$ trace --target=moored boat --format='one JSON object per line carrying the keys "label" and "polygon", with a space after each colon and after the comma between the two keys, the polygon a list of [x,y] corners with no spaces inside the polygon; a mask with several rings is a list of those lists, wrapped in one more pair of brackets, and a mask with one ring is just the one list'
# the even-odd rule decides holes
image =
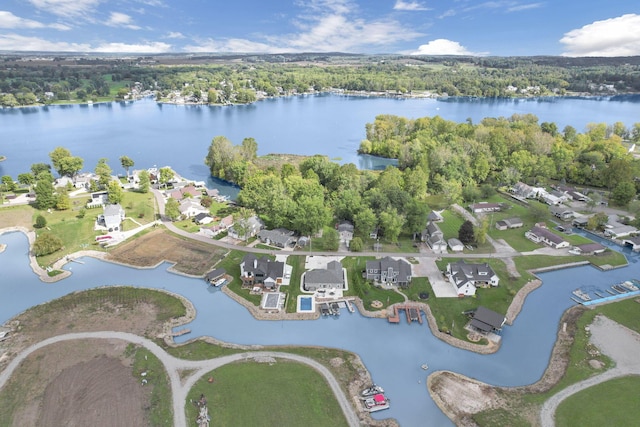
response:
{"label": "moored boat", "polygon": [[370,397],[375,395],[377,394],[384,393],[384,389],[380,386],[375,384],[372,384],[371,386],[363,390],[362,389],[361,396],[364,398]]}
{"label": "moored boat", "polygon": [[370,412],[374,412],[390,408],[389,401],[384,394],[378,393],[371,397],[367,398],[364,402],[364,407],[366,411]]}

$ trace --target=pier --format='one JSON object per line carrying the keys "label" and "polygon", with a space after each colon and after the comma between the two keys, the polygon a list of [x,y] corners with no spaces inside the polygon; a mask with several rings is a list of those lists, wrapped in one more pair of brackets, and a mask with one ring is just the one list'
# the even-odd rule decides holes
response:
{"label": "pier", "polygon": [[423,321],[420,311],[421,310],[419,306],[410,304],[397,304],[393,306],[393,315],[388,316],[388,323],[400,323],[400,316],[399,312],[404,309],[407,319],[407,323],[411,323],[414,321],[418,321],[421,325]]}

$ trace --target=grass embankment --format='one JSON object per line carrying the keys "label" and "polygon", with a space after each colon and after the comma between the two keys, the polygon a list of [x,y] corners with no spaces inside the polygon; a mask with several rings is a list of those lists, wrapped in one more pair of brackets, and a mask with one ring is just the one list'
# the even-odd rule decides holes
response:
{"label": "grass embankment", "polygon": [[[206,375],[194,385],[188,395],[188,402],[199,400],[201,395],[205,396],[213,423],[218,426],[279,426],[348,426],[335,396],[322,376],[312,368],[298,363],[277,359],[276,363],[254,363],[240,362],[221,367]],[[186,410],[189,425],[194,425],[198,412],[196,405],[187,403]],[[208,382],[209,377],[214,379],[213,383]]]}
{"label": "grass embankment", "polygon": [[[524,394],[507,390],[501,392],[501,396],[507,401],[506,408],[482,412],[472,418],[481,426],[509,427],[528,426],[532,424],[518,414],[528,413],[537,416],[543,403],[553,395],[571,385],[604,371],[588,364],[590,360],[598,360],[604,364],[604,369],[612,368],[613,364],[611,360],[597,351],[589,341],[589,334],[586,328],[598,314],[602,314],[623,325],[640,333],[640,319],[638,315],[638,303],[632,298],[583,311],[576,322],[574,338],[569,350],[569,360],[566,371],[558,383],[545,392]],[[633,376],[621,381],[613,380],[583,391],[566,400],[558,409],[556,416],[556,425],[563,426],[634,425],[638,423],[639,410],[627,398],[634,394],[623,394],[627,386],[636,390],[640,383],[640,378]],[[604,414],[610,422],[598,422]]]}

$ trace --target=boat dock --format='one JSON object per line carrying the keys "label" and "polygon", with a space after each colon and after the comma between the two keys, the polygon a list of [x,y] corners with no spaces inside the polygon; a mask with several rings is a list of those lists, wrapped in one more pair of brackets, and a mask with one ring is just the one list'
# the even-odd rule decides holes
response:
{"label": "boat dock", "polygon": [[388,323],[400,323],[400,311],[404,310],[407,318],[407,322],[410,323],[416,321],[422,324],[423,320],[420,311],[420,307],[416,305],[408,304],[397,304],[393,306],[393,315],[388,316]]}
{"label": "boat dock", "polygon": [[[640,295],[640,282],[634,279],[633,280],[625,281],[621,283],[612,284],[608,289],[601,289],[586,291],[582,288],[578,288],[571,293],[575,296],[570,297],[575,303],[587,306],[604,303]],[[593,299],[589,292],[591,292],[596,296]]]}

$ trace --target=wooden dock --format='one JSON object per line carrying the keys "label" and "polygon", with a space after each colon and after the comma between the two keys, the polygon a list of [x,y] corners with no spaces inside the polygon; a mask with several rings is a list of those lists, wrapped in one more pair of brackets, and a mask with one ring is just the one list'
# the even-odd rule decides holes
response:
{"label": "wooden dock", "polygon": [[421,325],[423,321],[420,311],[421,311],[419,306],[411,304],[397,304],[393,306],[393,315],[388,316],[388,323],[400,323],[400,311],[404,309],[407,319],[407,323],[411,323],[414,321],[418,321]]}

